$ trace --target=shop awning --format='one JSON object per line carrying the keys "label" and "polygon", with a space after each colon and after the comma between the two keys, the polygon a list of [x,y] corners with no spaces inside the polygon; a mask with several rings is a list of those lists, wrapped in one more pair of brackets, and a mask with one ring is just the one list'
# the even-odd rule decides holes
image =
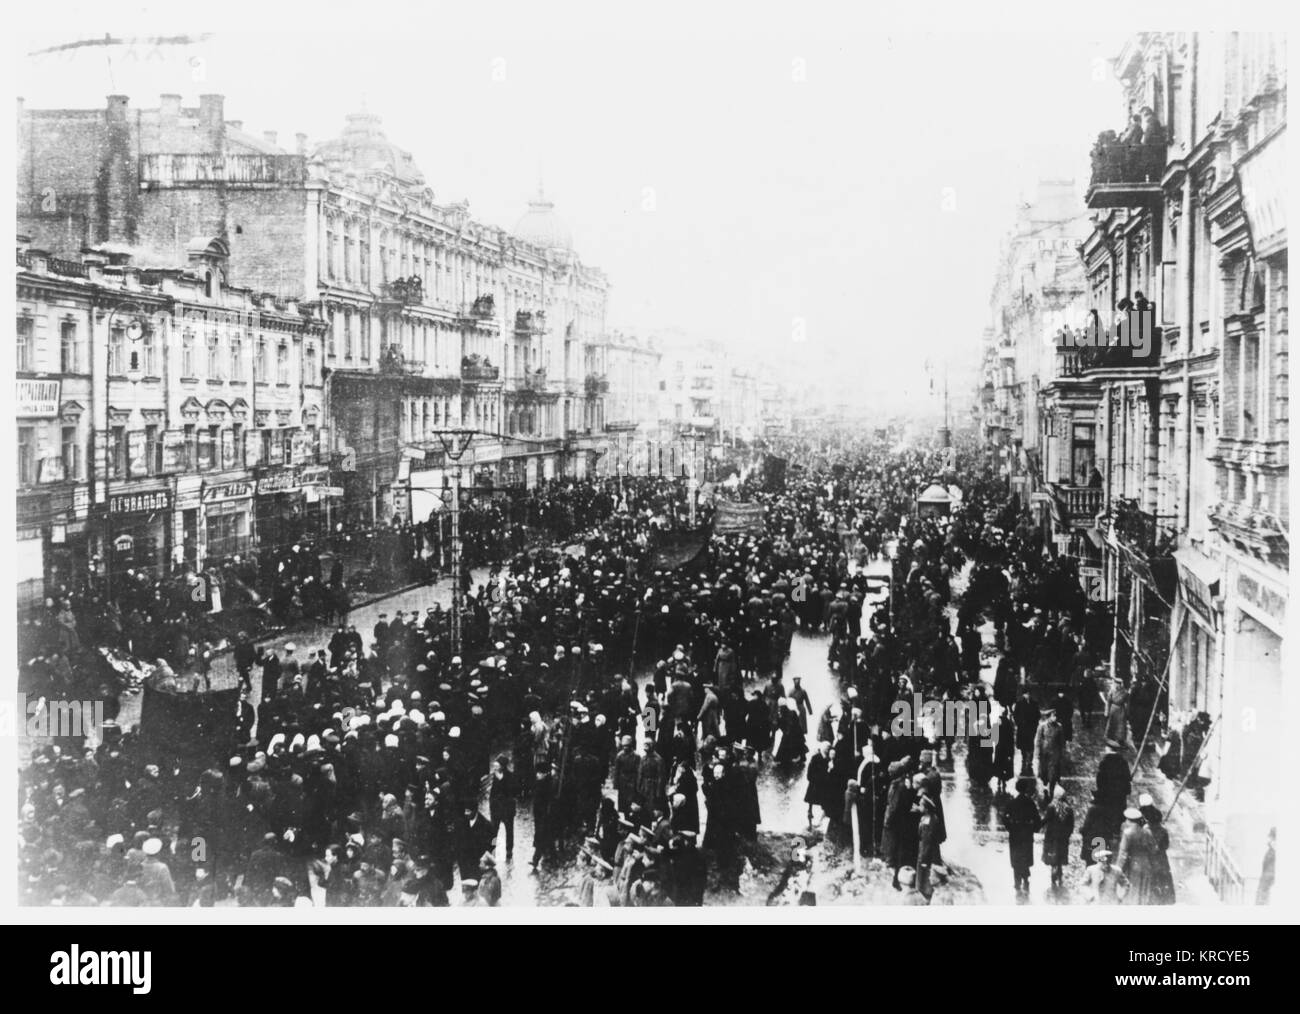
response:
{"label": "shop awning", "polygon": [[1193,548],[1187,547],[1175,551],[1173,555],[1178,567],[1180,579],[1186,580],[1190,576],[1200,582],[1212,595],[1218,592],[1217,586],[1222,576],[1221,567],[1216,561]]}

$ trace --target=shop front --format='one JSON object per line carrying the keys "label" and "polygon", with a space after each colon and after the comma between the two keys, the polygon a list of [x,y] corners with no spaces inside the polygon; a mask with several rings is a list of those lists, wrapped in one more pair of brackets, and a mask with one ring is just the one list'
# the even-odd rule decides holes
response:
{"label": "shop front", "polygon": [[202,511],[203,477],[196,475],[182,475],[177,477],[174,504],[174,532],[173,536],[174,558],[179,564],[197,571],[200,563],[200,516]]}
{"label": "shop front", "polygon": [[108,499],[99,556],[111,576],[131,570],[143,571],[156,579],[165,575],[169,558],[172,509],[171,492],[156,479],[148,483],[132,483],[121,489],[115,488]]}
{"label": "shop front", "polygon": [[275,552],[287,548],[300,541],[308,534],[298,468],[291,466],[265,467],[256,482],[255,508],[256,546],[259,552]]}
{"label": "shop front", "polygon": [[20,609],[35,607],[43,600],[45,592],[45,537],[50,513],[50,495],[46,492],[19,491],[16,503],[16,528],[13,561],[17,586],[17,604]]}
{"label": "shop front", "polygon": [[205,482],[202,493],[203,516],[201,566],[209,566],[231,556],[246,554],[251,547],[251,530],[255,482],[242,474],[237,477],[216,477]]}
{"label": "shop front", "polygon": [[1224,672],[1231,676],[1223,681],[1220,707],[1208,709],[1216,729],[1206,749],[1217,756],[1217,771],[1206,791],[1208,825],[1207,859],[1214,860],[1210,878],[1223,897],[1250,902],[1253,897],[1270,830],[1277,826],[1286,794],[1278,782],[1277,745],[1288,740],[1283,685],[1283,659],[1288,590],[1285,569],[1230,550],[1224,567]]}
{"label": "shop front", "polygon": [[1223,692],[1219,639],[1222,628],[1222,564],[1192,546],[1174,552],[1178,581],[1172,624],[1174,631],[1169,695],[1171,722],[1177,714],[1214,713]]}

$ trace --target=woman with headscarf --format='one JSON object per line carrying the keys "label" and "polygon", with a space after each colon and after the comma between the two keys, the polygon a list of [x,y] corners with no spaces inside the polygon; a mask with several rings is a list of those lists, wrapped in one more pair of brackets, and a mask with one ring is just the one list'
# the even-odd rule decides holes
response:
{"label": "woman with headscarf", "polygon": [[881,851],[887,864],[893,871],[895,889],[899,889],[897,870],[912,863],[918,851],[917,821],[912,809],[915,802],[915,792],[912,786],[907,761],[896,761],[889,766],[888,772],[890,779],[884,817]]}
{"label": "woman with headscarf", "polygon": [[802,765],[808,751],[805,737],[794,702],[782,697],[780,704],[780,711],[777,724],[778,730],[777,742],[773,754],[774,763],[781,765]]}
{"label": "woman with headscarf", "polygon": [[700,823],[698,782],[693,768],[685,762],[678,762],[674,767],[670,782],[667,788],[667,794],[670,805],[670,822],[673,832],[699,832]]}
{"label": "woman with headscarf", "polygon": [[1030,872],[1033,862],[1034,833],[1043,825],[1034,797],[1037,790],[1037,780],[1032,777],[1021,777],[1016,784],[1017,794],[1008,805],[1003,821],[1009,835],[1009,855],[1014,877],[1017,896],[1022,898],[1028,895]]}

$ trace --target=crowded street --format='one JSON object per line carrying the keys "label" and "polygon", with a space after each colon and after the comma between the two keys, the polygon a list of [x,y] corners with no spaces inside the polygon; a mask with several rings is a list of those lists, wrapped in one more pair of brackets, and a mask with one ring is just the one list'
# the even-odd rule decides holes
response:
{"label": "crowded street", "polygon": [[[776,480],[754,462],[738,462],[736,494],[764,508],[739,534],[719,534],[723,503],[703,504],[692,528],[684,485],[657,481],[608,492],[606,515],[563,545],[489,547],[490,566],[468,569],[460,655],[450,648],[451,580],[425,582],[355,605],[335,628],[306,620],[252,644],[244,632],[191,676],[161,660],[144,685],[125,688],[112,721],[83,752],[33,743],[23,815],[31,899],[86,895],[110,904],[439,904],[562,905],[918,903],[1084,903],[1097,901],[1087,854],[1123,848],[1119,820],[1171,811],[1152,860],[1167,870],[1159,901],[1170,904],[1194,885],[1194,808],[1173,806],[1174,787],[1148,756],[1122,797],[1104,800],[1099,764],[1134,738],[1123,715],[1096,715],[1112,697],[1086,677],[1090,638],[1069,631],[1084,621],[1082,593],[1035,602],[1033,588],[1058,589],[1022,509],[962,451],[946,471],[955,506],[951,516],[918,516],[902,492],[945,470],[943,449],[900,449],[843,434],[818,454],[798,440],[781,450],[809,463]],[[206,717],[194,742],[170,744],[144,699],[162,690],[231,700],[234,723]],[[1046,786],[1020,760],[1044,727],[1015,728],[1023,706],[1077,724]],[[986,728],[897,727],[896,717],[920,700],[990,702]],[[1046,846],[1045,811],[1064,802],[1069,816],[1051,878],[1019,876]],[[1067,669],[1044,671],[1043,608],[1059,611]],[[1016,739],[1005,770],[974,772],[993,728]],[[599,502],[584,483],[548,489],[551,501]],[[1008,666],[1005,647],[1036,640],[1032,667]],[[137,886],[132,854],[156,871],[150,890]],[[1010,599],[988,575],[1013,574],[1022,590]],[[876,795],[866,810],[859,780],[869,770]],[[921,834],[931,812],[941,833]]]}
{"label": "crowded street", "polygon": [[[891,925],[879,908],[978,906],[1009,922],[1173,921],[1200,907],[1268,908],[1293,885],[1276,859],[1285,840],[1290,497],[1285,33],[1021,25],[1013,14],[896,30],[866,9],[765,19],[748,6],[628,23],[532,5],[528,20],[470,9],[341,12],[321,0],[283,26],[158,34],[51,23],[22,44],[16,156],[13,617],[15,682],[0,711],[16,789],[14,882],[21,907],[184,909],[213,925],[278,909],[506,911],[559,923],[565,909],[718,909],[718,922],[746,920],[744,909],[859,909],[850,921]],[[925,102],[871,101],[927,76]],[[58,983],[84,982],[69,951]]]}

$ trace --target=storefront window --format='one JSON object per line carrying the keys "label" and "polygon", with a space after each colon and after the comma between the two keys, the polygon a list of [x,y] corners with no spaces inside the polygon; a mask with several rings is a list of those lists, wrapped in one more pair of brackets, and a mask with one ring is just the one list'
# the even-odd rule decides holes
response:
{"label": "storefront window", "polygon": [[225,557],[246,551],[247,547],[248,515],[245,506],[238,509],[228,509],[215,513],[213,508],[209,508],[206,522],[207,544],[207,556],[209,560],[218,557]]}

